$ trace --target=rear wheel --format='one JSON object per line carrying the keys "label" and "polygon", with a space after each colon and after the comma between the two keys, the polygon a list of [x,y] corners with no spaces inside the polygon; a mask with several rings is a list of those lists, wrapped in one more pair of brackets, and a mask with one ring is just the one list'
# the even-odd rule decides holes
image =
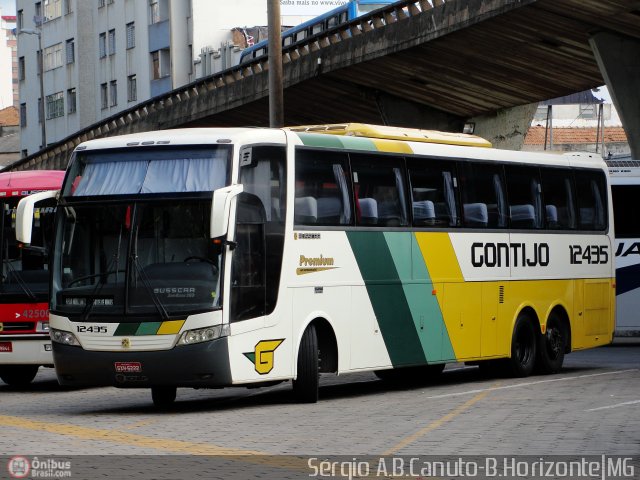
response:
{"label": "rear wheel", "polygon": [[537,360],[536,366],[539,371],[546,374],[557,373],[562,368],[568,337],[564,324],[560,316],[553,312],[548,319],[545,333],[539,337]]}
{"label": "rear wheel", "polygon": [[293,380],[293,389],[296,400],[303,403],[317,403],[319,394],[319,356],[318,343],[316,331],[314,326],[310,325],[305,331],[302,338],[299,350],[297,362],[297,379]]}
{"label": "rear wheel", "polygon": [[171,406],[175,401],[177,394],[177,387],[167,387],[163,386],[161,387],[151,387],[152,400],[155,406],[159,408],[167,408]]}
{"label": "rear wheel", "polygon": [[36,365],[6,365],[1,367],[0,368],[0,378],[8,385],[16,387],[23,387],[28,385],[32,382],[36,375],[39,367]]}
{"label": "rear wheel", "polygon": [[525,313],[521,313],[518,318],[515,325],[512,338],[511,353],[511,357],[508,364],[510,373],[514,376],[519,377],[524,377],[529,376],[532,372],[535,364],[536,356],[536,332],[531,317]]}

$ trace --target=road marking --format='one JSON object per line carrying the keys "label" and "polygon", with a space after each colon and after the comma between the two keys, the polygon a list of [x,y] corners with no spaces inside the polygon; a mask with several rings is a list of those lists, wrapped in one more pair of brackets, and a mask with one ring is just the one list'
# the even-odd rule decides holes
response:
{"label": "road marking", "polygon": [[143,448],[150,448],[177,453],[182,453],[194,455],[265,455],[264,452],[228,448],[206,443],[199,443],[156,437],[152,437],[115,430],[91,428],[74,425],[39,421],[13,416],[0,415],[0,426],[10,427],[45,432],[87,440],[103,441]]}
{"label": "road marking", "polygon": [[599,411],[602,410],[611,409],[623,406],[638,404],[640,404],[640,400],[635,400],[637,401],[632,401],[606,406],[585,410],[587,412]]}
{"label": "road marking", "polygon": [[567,381],[595,377],[599,376],[619,374],[638,371],[640,369],[626,369],[626,370],[607,372],[592,374],[549,379],[545,380],[526,382],[510,385],[490,387],[483,389],[477,389],[460,392],[445,394],[423,397],[426,399],[438,399],[477,394],[484,392],[489,392],[516,388],[542,384],[549,383]]}
{"label": "road marking", "polygon": [[445,423],[451,420],[488,395],[489,391],[483,391],[467,401],[439,419],[433,422],[407,437],[394,446],[383,453],[384,456],[393,455],[411,443],[422,437],[431,431],[441,426]]}
{"label": "road marking", "polygon": [[150,425],[158,422],[160,420],[158,419],[146,419],[148,420],[143,420],[136,422],[133,423],[129,425],[121,427],[121,429],[126,430],[130,430]]}

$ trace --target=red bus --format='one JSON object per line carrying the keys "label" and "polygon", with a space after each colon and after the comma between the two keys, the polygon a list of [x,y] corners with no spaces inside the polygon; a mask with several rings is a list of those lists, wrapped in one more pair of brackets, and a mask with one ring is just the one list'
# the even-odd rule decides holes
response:
{"label": "red bus", "polygon": [[35,377],[40,366],[53,366],[49,328],[49,284],[48,247],[52,239],[55,208],[55,198],[43,202],[34,210],[33,229],[34,241],[29,247],[24,248],[16,241],[15,228],[16,207],[21,198],[37,192],[60,189],[65,171],[21,171],[0,173],[0,203],[3,213],[3,220],[0,226],[0,260],[2,264],[2,274],[0,280],[0,377],[7,385],[22,386],[29,384]]}

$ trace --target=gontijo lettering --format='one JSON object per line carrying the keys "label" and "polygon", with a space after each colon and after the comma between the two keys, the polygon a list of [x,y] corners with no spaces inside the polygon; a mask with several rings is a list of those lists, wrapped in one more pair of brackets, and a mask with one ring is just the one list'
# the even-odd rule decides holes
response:
{"label": "gontijo lettering", "polygon": [[546,243],[535,243],[527,245],[526,243],[486,243],[476,242],[471,245],[471,262],[474,267],[508,267],[513,266],[532,267],[539,266],[546,267],[549,263],[549,245]]}

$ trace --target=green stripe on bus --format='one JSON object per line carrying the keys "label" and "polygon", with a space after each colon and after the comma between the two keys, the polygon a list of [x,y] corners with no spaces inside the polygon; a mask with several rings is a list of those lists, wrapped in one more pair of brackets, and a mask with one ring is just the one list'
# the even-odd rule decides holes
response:
{"label": "green stripe on bus", "polygon": [[426,360],[422,346],[418,337],[409,306],[392,257],[388,245],[382,232],[347,232],[347,236],[359,267],[390,358],[393,366],[424,364]]}
{"label": "green stripe on bus", "polygon": [[134,336],[140,325],[140,323],[122,323],[118,325],[118,326],[115,332],[114,331],[114,336]]}
{"label": "green stripe on bus", "polygon": [[[419,339],[428,362],[432,363],[456,358],[453,349],[436,296],[432,294],[434,288],[419,246],[413,233],[403,232],[388,232],[384,234],[396,267]],[[406,254],[411,251],[411,255]]]}
{"label": "green stripe on bus", "polygon": [[139,328],[136,330],[135,335],[155,335],[160,327],[162,322],[145,322],[140,324]]}
{"label": "green stripe on bus", "polygon": [[339,137],[332,135],[324,134],[320,134],[298,133],[299,138],[300,138],[305,146],[321,147],[330,148],[344,148],[342,143]]}
{"label": "green stripe on bus", "polygon": [[344,136],[339,138],[340,139],[344,148],[352,150],[378,151],[376,144],[370,139],[366,138],[354,137],[348,136]]}

